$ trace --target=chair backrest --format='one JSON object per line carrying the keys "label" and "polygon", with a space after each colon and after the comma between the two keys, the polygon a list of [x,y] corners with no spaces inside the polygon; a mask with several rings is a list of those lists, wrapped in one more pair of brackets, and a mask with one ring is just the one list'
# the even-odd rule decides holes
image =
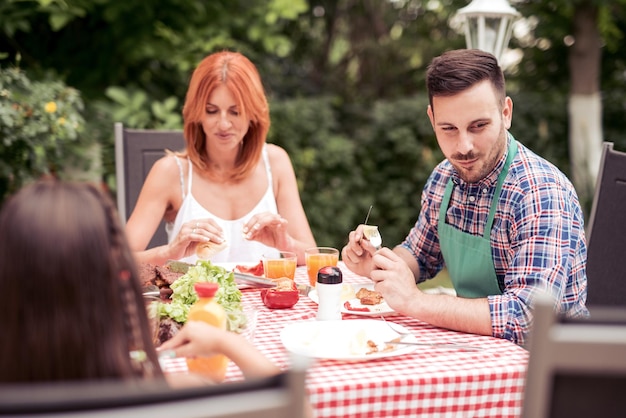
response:
{"label": "chair backrest", "polygon": [[529,418],[590,417],[626,417],[626,401],[624,397],[626,393],[626,308],[612,306],[598,310],[587,320],[561,320],[555,316],[553,299],[541,296],[535,300],[533,325],[528,346],[530,351],[523,405],[523,417]]}
{"label": "chair backrest", "polygon": [[[117,188],[117,205],[123,224],[128,219],[134,207],[146,177],[155,161],[165,155],[165,150],[178,151],[184,149],[185,145],[182,131],[137,130],[124,128],[121,123],[115,123],[115,153]],[[150,248],[168,243],[163,221],[147,247]]]}
{"label": "chair backrest", "polygon": [[626,265],[624,261],[626,245],[626,153],[613,150],[613,143],[604,142],[602,156],[587,232],[588,248],[587,268],[588,288],[588,305],[619,305],[626,306]]}
{"label": "chair backrest", "polygon": [[163,384],[146,383],[129,385],[119,382],[63,383],[39,384],[0,385],[0,416],[43,418],[61,417],[88,418],[117,416],[127,418],[296,418],[304,417],[305,405],[305,380],[306,368],[294,365],[291,369],[275,377],[232,383],[223,383],[218,385],[178,389],[172,389]]}

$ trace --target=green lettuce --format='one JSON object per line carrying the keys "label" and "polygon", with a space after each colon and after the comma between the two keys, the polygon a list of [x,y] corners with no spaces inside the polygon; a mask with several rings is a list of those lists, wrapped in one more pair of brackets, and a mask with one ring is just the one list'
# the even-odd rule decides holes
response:
{"label": "green lettuce", "polygon": [[158,303],[157,312],[160,318],[168,317],[182,324],[186,322],[190,308],[198,299],[193,285],[197,282],[211,282],[218,283],[219,287],[215,299],[225,310],[227,317],[227,329],[231,331],[240,332],[246,323],[246,319],[241,302],[241,292],[237,287],[233,273],[206,260],[198,260],[195,266],[190,266],[186,273],[171,284],[172,294],[170,303]]}

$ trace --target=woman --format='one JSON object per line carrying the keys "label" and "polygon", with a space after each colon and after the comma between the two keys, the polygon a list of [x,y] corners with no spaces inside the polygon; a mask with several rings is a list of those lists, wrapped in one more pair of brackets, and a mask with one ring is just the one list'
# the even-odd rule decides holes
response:
{"label": "woman", "polygon": [[[304,250],[316,245],[300,199],[294,171],[288,155],[282,148],[265,142],[270,123],[268,104],[259,75],[254,65],[240,53],[224,51],[210,55],[201,62],[192,75],[183,111],[186,148],[184,152],[168,155],[156,162],[148,175],[126,227],[129,242],[139,261],[160,264],[172,259],[181,259],[193,263],[196,259],[196,249],[208,243],[221,251],[209,256],[212,262],[258,262],[263,254],[290,251],[298,253],[298,264],[305,264]],[[169,244],[145,250],[162,218],[166,220]]]}
{"label": "woman", "polygon": [[[0,382],[32,382],[119,378],[127,380],[151,378],[164,379],[152,340],[141,288],[132,256],[119,221],[119,217],[109,196],[93,185],[46,180],[27,186],[6,202],[0,214],[0,286],[3,296],[0,313],[4,323],[0,348]],[[164,347],[181,356],[224,354],[236,363],[247,377],[267,376],[281,371],[241,336],[200,323],[188,323],[179,336]],[[178,386],[205,381],[201,377],[167,374],[168,383]]]}

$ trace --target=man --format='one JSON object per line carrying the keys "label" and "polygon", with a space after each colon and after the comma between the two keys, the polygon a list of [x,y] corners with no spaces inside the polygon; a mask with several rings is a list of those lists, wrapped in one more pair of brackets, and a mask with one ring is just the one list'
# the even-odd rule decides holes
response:
{"label": "man", "polygon": [[[532,296],[538,291],[549,292],[554,298],[558,311],[572,317],[587,316],[586,246],[583,214],[575,191],[570,181],[553,165],[516,141],[508,131],[511,125],[513,107],[511,98],[506,96],[504,76],[494,56],[478,50],[456,50],[447,52],[434,59],[427,70],[429,105],[427,111],[439,145],[446,159],[435,168],[424,187],[419,218],[403,243],[393,249],[383,248],[377,251],[363,236],[363,225],[350,233],[348,244],[342,249],[342,258],[348,268],[358,274],[371,277],[389,305],[398,312],[444,328],[507,339],[522,345],[530,328]],[[433,277],[446,266],[458,296],[425,294],[414,285]]]}

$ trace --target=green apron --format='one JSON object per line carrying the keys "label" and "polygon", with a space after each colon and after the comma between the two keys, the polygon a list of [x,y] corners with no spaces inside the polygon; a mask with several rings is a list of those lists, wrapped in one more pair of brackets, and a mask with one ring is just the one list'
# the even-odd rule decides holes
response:
{"label": "green apron", "polygon": [[497,278],[493,261],[490,239],[490,234],[499,198],[504,180],[508,173],[509,168],[518,148],[516,140],[512,138],[509,146],[507,159],[499,176],[490,209],[483,236],[477,236],[461,231],[446,223],[445,219],[453,188],[453,182],[451,178],[447,183],[439,214],[438,229],[441,251],[452,282],[458,296],[468,298],[483,298],[489,295],[498,295],[502,293]]}

